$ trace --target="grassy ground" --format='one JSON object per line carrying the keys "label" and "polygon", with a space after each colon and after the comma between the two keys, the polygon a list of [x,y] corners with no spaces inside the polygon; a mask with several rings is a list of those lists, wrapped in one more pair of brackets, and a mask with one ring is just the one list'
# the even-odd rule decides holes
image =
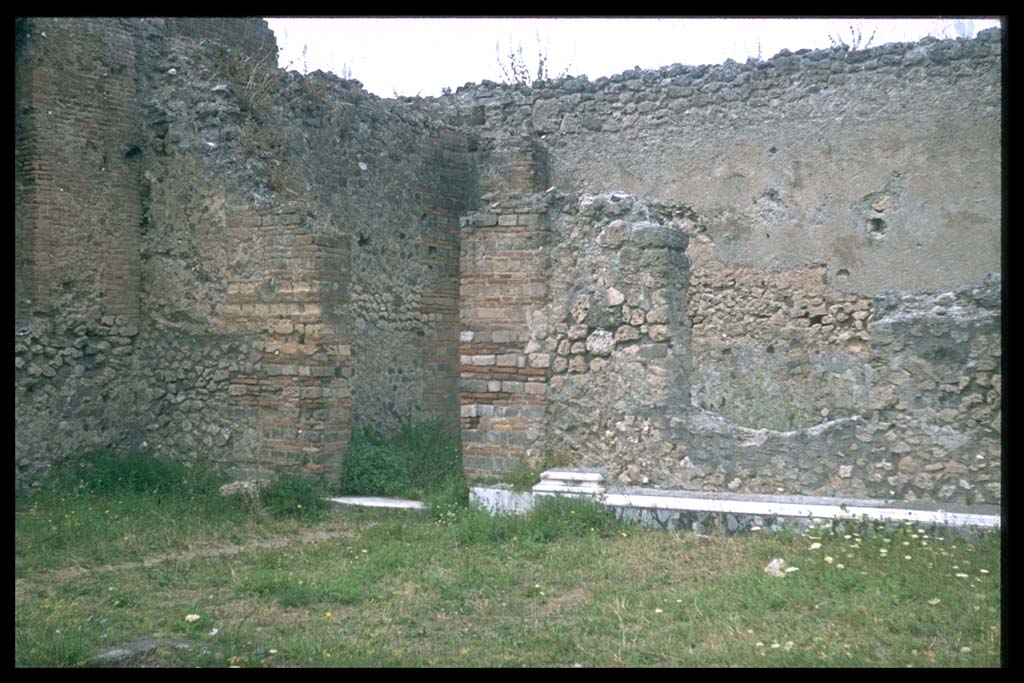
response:
{"label": "grassy ground", "polygon": [[[272,516],[258,506],[209,495],[210,485],[111,484],[83,486],[79,477],[51,486],[20,504],[16,516],[15,660],[17,666],[85,666],[104,648],[146,637],[186,639],[191,650],[162,649],[126,665],[210,666],[998,666],[1001,659],[1000,547],[998,538],[943,540],[909,527],[894,533],[765,537],[758,534],[705,538],[621,526],[586,504],[552,501],[529,518],[494,518],[453,504],[431,513],[357,510]],[[777,579],[762,570],[775,557],[799,569]]]}

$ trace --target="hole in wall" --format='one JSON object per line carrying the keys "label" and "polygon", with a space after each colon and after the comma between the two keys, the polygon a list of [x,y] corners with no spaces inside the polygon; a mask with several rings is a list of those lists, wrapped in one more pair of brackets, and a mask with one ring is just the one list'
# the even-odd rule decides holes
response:
{"label": "hole in wall", "polygon": [[357,242],[357,246],[364,247],[370,244],[370,237],[362,233],[358,233]]}
{"label": "hole in wall", "polygon": [[433,246],[428,246],[428,254],[432,255],[437,253],[437,247]]}
{"label": "hole in wall", "polygon": [[769,354],[774,354],[775,350],[775,349],[774,345],[770,344],[766,347],[766,352]]}
{"label": "hole in wall", "polygon": [[142,150],[137,146],[131,146],[125,153],[124,158],[127,160],[132,160],[137,159],[141,156]]}
{"label": "hole in wall", "polygon": [[836,271],[835,277],[837,281],[841,282],[845,282],[849,278],[850,274],[849,270],[845,268],[841,268]]}
{"label": "hole in wall", "polygon": [[775,154],[777,151],[777,147],[773,146],[769,148],[768,152],[771,154]]}
{"label": "hole in wall", "polygon": [[866,227],[868,236],[873,239],[879,240],[886,238],[887,228],[888,226],[884,220],[880,218],[872,218],[867,221]]}
{"label": "hole in wall", "polygon": [[399,232],[398,235],[399,239],[405,239],[406,235],[407,234],[403,232]]}

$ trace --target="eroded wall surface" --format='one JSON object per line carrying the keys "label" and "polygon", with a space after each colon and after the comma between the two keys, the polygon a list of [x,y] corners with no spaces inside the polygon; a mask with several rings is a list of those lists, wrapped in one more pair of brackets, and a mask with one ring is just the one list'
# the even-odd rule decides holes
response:
{"label": "eroded wall surface", "polygon": [[[535,192],[501,200],[470,216],[464,229],[462,399],[463,437],[466,469],[475,474],[501,474],[521,459],[540,463],[546,454],[580,466],[604,468],[619,484],[695,490],[793,494],[966,503],[1000,502],[1001,301],[999,276],[947,293],[914,295],[891,290],[866,301],[843,295],[831,300],[814,268],[800,274],[802,299],[788,303],[768,294],[759,318],[734,311],[729,297],[700,292],[724,310],[707,316],[736,337],[735,324],[765,335],[768,346],[781,328],[792,345],[765,352],[763,360],[733,341],[713,342],[730,365],[732,376],[713,380],[743,384],[761,413],[730,415],[725,404],[705,405],[709,382],[694,366],[704,320],[693,314],[694,283],[686,250],[693,226],[693,211],[648,205],[627,194],[572,195]],[[778,385],[800,387],[815,399],[769,394]],[[764,283],[748,281],[736,287],[744,294]],[[754,420],[778,420],[777,426],[748,427]]]}
{"label": "eroded wall surface", "polygon": [[847,51],[785,52],[765,62],[635,71],[593,81],[574,77],[527,87],[480,84],[441,98],[382,100],[335,76],[279,71],[266,23],[242,19],[19,19],[15,50],[16,479],[34,481],[49,463],[96,446],[220,460],[247,472],[292,469],[336,477],[354,429],[387,434],[405,423],[461,421],[465,468],[473,475],[499,475],[518,461],[557,453],[579,464],[605,467],[620,483],[679,488],[978,502],[1000,501],[1001,355],[1000,212],[1001,34]]}
{"label": "eroded wall surface", "polygon": [[153,166],[145,178],[148,213],[145,281],[152,326],[151,363],[179,382],[164,380],[153,388],[159,402],[150,408],[152,441],[166,453],[208,449],[212,438],[219,457],[246,469],[278,469],[300,466],[306,471],[336,475],[354,428],[388,433],[404,423],[437,420],[453,424],[456,418],[457,306],[457,218],[465,203],[465,141],[455,130],[398,107],[391,109],[353,84],[319,74],[303,77],[273,69],[262,53],[239,54],[176,37],[166,41],[154,68],[151,135]]}
{"label": "eroded wall surface", "polygon": [[[32,472],[76,451],[102,445],[180,457],[216,458],[246,471],[293,469],[336,476],[354,428],[388,433],[402,424],[435,420],[454,426],[458,418],[458,223],[472,186],[466,139],[460,130],[399,103],[387,103],[334,76],[289,74],[276,68],[273,38],[263,22],[247,20],[47,20],[27,20],[19,24],[16,139],[16,412],[18,461]],[[64,449],[47,448],[56,422]]]}
{"label": "eroded wall surface", "polygon": [[37,477],[51,461],[83,448],[96,448],[138,441],[137,386],[132,382],[139,329],[139,225],[143,213],[138,198],[141,165],[132,151],[139,142],[136,65],[141,38],[133,21],[105,18],[70,22],[52,19],[20,20],[16,23],[15,106],[15,478]]}
{"label": "eroded wall surface", "polygon": [[[1001,36],[992,30],[973,40],[927,40],[860,51],[832,50],[784,52],[767,61],[629,71],[606,79],[567,78],[526,87],[488,83],[462,88],[450,99],[466,126],[480,140],[481,178],[502,174],[516,178],[512,150],[518,140],[531,139],[534,157],[548,161],[547,181],[560,192],[624,191],[686,217],[682,226],[690,235],[691,287],[687,305],[692,326],[691,395],[695,405],[741,427],[786,432],[870,413],[878,381],[872,369],[876,351],[872,341],[875,298],[889,290],[920,296],[980,285],[989,274],[1001,271]],[[485,195],[501,186],[480,182]]]}

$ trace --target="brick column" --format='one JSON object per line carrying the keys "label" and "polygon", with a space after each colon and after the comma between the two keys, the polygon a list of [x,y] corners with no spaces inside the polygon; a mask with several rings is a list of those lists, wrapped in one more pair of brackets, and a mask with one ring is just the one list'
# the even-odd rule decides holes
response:
{"label": "brick column", "polygon": [[546,354],[528,354],[531,317],[545,307],[548,264],[546,245],[545,209],[523,202],[505,202],[465,219],[461,235],[462,249],[460,281],[461,307],[460,385],[464,468],[469,474],[498,473],[509,469],[518,458],[533,456],[542,443],[548,368]]}
{"label": "brick column", "polygon": [[246,335],[263,357],[231,380],[231,408],[248,408],[247,414],[258,423],[261,436],[259,450],[240,466],[258,469],[295,469],[332,478],[337,475],[350,438],[351,395],[349,387],[351,352],[348,338],[350,253],[348,236],[320,235],[311,216],[300,210],[284,208],[264,212],[238,211],[228,228],[254,247],[253,259],[262,265],[261,272],[229,283],[225,319],[228,330]]}
{"label": "brick column", "polygon": [[104,314],[120,316],[133,325],[139,321],[139,229],[143,216],[139,179],[139,120],[136,63],[139,47],[135,20],[107,18],[74,20],[44,18],[20,20],[16,26],[15,255],[16,312],[67,312],[70,308],[97,305]]}

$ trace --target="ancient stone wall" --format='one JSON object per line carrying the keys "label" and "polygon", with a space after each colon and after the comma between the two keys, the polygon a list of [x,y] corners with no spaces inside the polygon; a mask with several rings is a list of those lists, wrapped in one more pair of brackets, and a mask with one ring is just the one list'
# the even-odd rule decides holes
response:
{"label": "ancient stone wall", "polygon": [[[605,469],[619,484],[700,490],[918,500],[964,504],[999,502],[1001,369],[999,277],[945,294],[915,295],[886,292],[872,300],[828,296],[819,269],[810,269],[795,286],[804,298],[788,302],[740,269],[728,272],[730,282],[715,296],[705,281],[692,283],[686,249],[695,225],[690,211],[647,205],[624,193],[573,196],[549,193],[516,195],[471,216],[463,236],[463,438],[468,472],[498,475],[519,460],[557,453],[560,461]],[[757,416],[729,414],[727,404],[703,405],[718,384],[731,381],[760,394],[749,402],[763,410]],[[692,366],[699,335],[709,336],[732,373],[729,378],[703,376]],[[781,345],[763,358],[733,341],[746,326],[748,335]],[[731,293],[765,302],[745,315],[732,309]],[[807,386],[800,398],[769,393],[778,386]],[[723,310],[695,309],[691,297],[699,294]],[[755,419],[780,421],[777,426],[748,426]],[[532,297],[516,297],[527,282],[534,287]],[[517,372],[535,375],[524,385],[517,381]]]}
{"label": "ancient stone wall", "polygon": [[[910,295],[887,291],[875,299],[870,366],[873,379],[869,421],[856,433],[858,452],[878,459],[868,479],[897,497],[978,502],[999,502],[1001,491],[1001,278],[995,273],[980,284],[932,295]],[[865,465],[858,456],[855,471]]]}
{"label": "ancient stone wall", "polygon": [[336,476],[354,429],[389,434],[404,423],[461,421],[465,467],[470,474],[499,475],[518,461],[556,453],[579,464],[604,467],[618,483],[701,490],[986,502],[1000,501],[1001,302],[999,272],[1001,35],[848,51],[785,52],[768,61],[630,72],[592,82],[580,77],[516,87],[484,83],[438,99],[380,100],[351,80],[276,70],[270,33],[261,20],[20,19],[16,25],[16,341],[16,477],[27,482],[62,456],[99,446],[220,460],[246,472],[289,469]]}
{"label": "ancient stone wall", "polygon": [[660,460],[675,449],[671,417],[690,404],[690,328],[686,308],[689,274],[686,233],[629,195],[613,193],[571,199],[552,220],[555,232],[551,250],[552,272],[548,287],[548,301],[542,316],[535,317],[534,336],[546,340],[552,357],[547,428],[547,449],[590,466],[600,466],[617,473],[636,468],[636,461]]}
{"label": "ancient stone wall", "polygon": [[147,234],[145,291],[152,324],[149,364],[183,375],[191,395],[167,397],[166,379],[151,389],[160,402],[150,407],[151,443],[160,451],[181,453],[214,446],[224,459],[251,469],[294,467],[336,473],[354,427],[387,433],[403,423],[437,419],[453,424],[457,418],[457,216],[465,209],[465,138],[447,126],[424,121],[414,111],[390,111],[350,83],[316,73],[306,78],[266,68],[259,60],[183,39],[168,38],[154,68],[151,142],[154,165],[146,174]]}
{"label": "ancient stone wall", "polygon": [[539,83],[530,88],[489,83],[464,87],[448,99],[468,130],[479,138],[480,160],[502,174],[508,149],[526,137],[548,162],[548,180],[558,191],[624,191],[689,213],[693,290],[689,303],[693,329],[693,395],[696,403],[747,427],[792,430],[861,412],[868,404],[871,299],[882,291],[939,292],[980,283],[987,273],[1000,271],[1000,191],[1001,48],[999,31],[989,31],[972,40],[927,40],[851,52],[843,49],[782,53],[769,60],[631,71],[593,81],[580,77]]}
{"label": "ancient stone wall", "polygon": [[[872,296],[887,288],[914,291],[934,291],[972,283],[999,269],[1001,70],[1001,33],[990,29],[973,40],[927,40],[910,44],[891,44],[861,51],[829,50],[783,52],[769,60],[696,66],[675,65],[649,71],[634,70],[592,81],[579,77],[536,83],[532,88],[485,83],[461,88],[448,99],[468,129],[480,138],[481,153],[501,150],[524,135],[532,137],[550,160],[550,180],[561,192],[621,190],[662,203],[688,204],[699,216],[718,260],[773,270],[823,263],[841,290]],[[968,232],[975,247],[969,254],[954,248]]]}
{"label": "ancient stone wall", "polygon": [[84,447],[101,447],[137,441],[136,388],[131,381],[139,319],[139,225],[143,211],[139,199],[139,124],[136,63],[141,39],[135,21],[105,18],[71,21],[56,19],[21,19],[16,24],[15,77],[15,233],[16,477],[34,476],[50,462]]}

